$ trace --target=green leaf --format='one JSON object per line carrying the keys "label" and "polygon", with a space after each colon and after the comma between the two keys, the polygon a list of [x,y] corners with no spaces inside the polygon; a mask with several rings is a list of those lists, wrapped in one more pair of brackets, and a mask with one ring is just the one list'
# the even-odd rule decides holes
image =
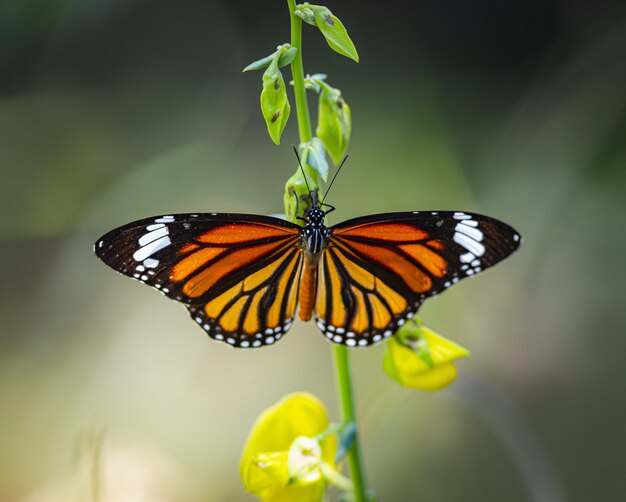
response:
{"label": "green leaf", "polygon": [[318,81],[321,87],[319,102],[318,125],[316,131],[316,135],[323,143],[328,153],[335,164],[339,163],[347,151],[351,134],[351,116],[350,107],[343,99],[340,91],[329,86],[328,84]]}
{"label": "green leaf", "polygon": [[275,58],[263,75],[263,89],[260,98],[261,110],[267,126],[268,132],[272,140],[276,145],[280,144],[280,138],[288,119],[291,110],[283,78],[278,66],[278,58]]}
{"label": "green leaf", "polygon": [[295,58],[298,52],[298,47],[290,47],[286,49],[281,55],[278,64],[279,67],[283,67],[289,65]]}
{"label": "green leaf", "polygon": [[278,64],[279,67],[283,67],[291,63],[295,59],[298,50],[296,47],[292,47],[288,44],[285,44],[272,54],[256,61],[250,64],[243,69],[243,72],[254,70],[259,70],[268,67],[278,55],[280,53]]}
{"label": "green leaf", "polygon": [[313,169],[321,178],[324,182],[328,179],[329,166],[326,158],[324,146],[322,142],[319,138],[316,137],[301,145],[303,154],[302,155],[303,159],[307,159],[305,163]]}
{"label": "green leaf", "polygon": [[245,72],[255,70],[259,70],[267,67],[271,64],[275,57],[277,53],[276,52],[263,58],[253,62],[246,66],[242,71]]}
{"label": "green leaf", "polygon": [[327,7],[314,5],[309,5],[308,8],[313,11],[316,25],[325,37],[328,44],[334,51],[351,59],[358,63],[359,57],[353,42],[350,38],[345,27],[341,22]]}

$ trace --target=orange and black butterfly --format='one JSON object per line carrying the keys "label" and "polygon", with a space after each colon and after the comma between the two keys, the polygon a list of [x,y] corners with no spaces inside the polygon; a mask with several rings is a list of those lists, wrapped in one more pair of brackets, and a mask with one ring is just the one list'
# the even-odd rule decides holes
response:
{"label": "orange and black butterfly", "polygon": [[112,230],[96,242],[95,251],[98,257],[117,271],[147,284],[186,306],[192,318],[213,338],[239,348],[254,348],[275,343],[290,329],[299,303],[299,317],[305,321],[315,317],[318,327],[332,342],[350,347],[362,347],[377,343],[391,335],[416,313],[422,303],[460,280],[492,266],[514,252],[520,246],[520,235],[510,226],[493,218],[465,212],[432,211],[398,212],[360,217],[329,227],[324,224],[324,216],[335,208],[325,204],[316,204],[301,218],[303,226],[269,216],[211,213],[158,216],[140,220]]}

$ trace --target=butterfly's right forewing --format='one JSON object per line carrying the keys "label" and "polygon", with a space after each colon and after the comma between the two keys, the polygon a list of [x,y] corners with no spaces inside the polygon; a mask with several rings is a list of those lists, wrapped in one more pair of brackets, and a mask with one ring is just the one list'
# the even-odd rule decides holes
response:
{"label": "butterfly's right forewing", "polygon": [[495,264],[516,250],[520,243],[520,235],[508,225],[492,218],[472,213],[441,211],[435,212],[391,213],[357,218],[332,227],[332,235],[323,257],[316,311],[318,326],[333,342],[352,346],[365,346],[392,335],[398,327],[415,314],[424,300],[441,292],[465,277],[471,276]]}

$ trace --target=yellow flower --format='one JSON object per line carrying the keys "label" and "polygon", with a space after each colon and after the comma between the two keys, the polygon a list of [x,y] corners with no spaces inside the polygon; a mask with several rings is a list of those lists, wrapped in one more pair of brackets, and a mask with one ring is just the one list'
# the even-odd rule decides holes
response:
{"label": "yellow flower", "polygon": [[406,387],[429,391],[437,391],[451,384],[457,376],[457,370],[454,364],[454,360],[469,356],[469,351],[457,344],[439,335],[428,328],[415,321],[411,321],[403,326],[395,335],[388,340],[383,360],[383,366],[386,374],[402,385]]}
{"label": "yellow flower", "polygon": [[240,472],[245,488],[264,502],[281,501],[306,501],[316,502],[322,500],[327,481],[349,487],[349,481],[336,471],[335,460],[337,442],[334,435],[323,434],[329,427],[328,413],[319,399],[309,393],[295,393],[283,397],[278,403],[262,412],[255,423],[249,436],[240,463]]}

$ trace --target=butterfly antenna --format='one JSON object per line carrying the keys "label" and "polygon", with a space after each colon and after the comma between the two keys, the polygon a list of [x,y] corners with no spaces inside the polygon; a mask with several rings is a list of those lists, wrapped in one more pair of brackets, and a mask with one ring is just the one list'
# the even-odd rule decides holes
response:
{"label": "butterfly antenna", "polygon": [[310,196],[312,197],[311,191],[308,182],[305,172],[301,163],[299,155],[297,149],[294,144],[292,147],[298,161],[299,166],[302,172],[309,195]]}
{"label": "butterfly antenna", "polygon": [[341,169],[345,163],[349,155],[347,153],[340,165],[332,179],[322,199],[322,203],[324,202],[335,180]]}

